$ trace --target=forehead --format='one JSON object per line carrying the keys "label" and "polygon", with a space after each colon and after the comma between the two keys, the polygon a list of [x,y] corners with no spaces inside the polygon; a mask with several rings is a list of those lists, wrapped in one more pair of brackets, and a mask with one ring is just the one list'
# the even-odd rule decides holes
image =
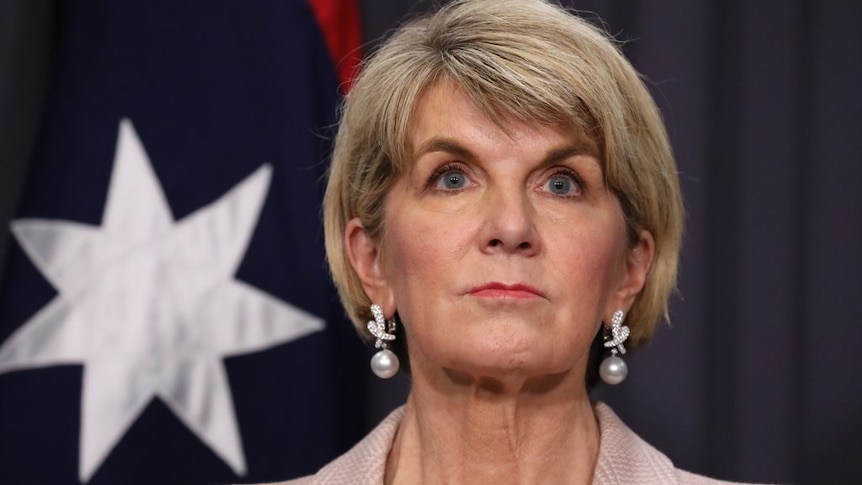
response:
{"label": "forehead", "polygon": [[479,145],[497,141],[508,143],[532,143],[540,138],[551,144],[578,146],[580,152],[599,158],[596,141],[574,122],[566,123],[522,119],[504,107],[486,108],[475,101],[461,85],[444,78],[425,89],[416,103],[406,137],[408,160],[415,160],[416,156],[428,149],[429,144],[439,144],[440,140]]}

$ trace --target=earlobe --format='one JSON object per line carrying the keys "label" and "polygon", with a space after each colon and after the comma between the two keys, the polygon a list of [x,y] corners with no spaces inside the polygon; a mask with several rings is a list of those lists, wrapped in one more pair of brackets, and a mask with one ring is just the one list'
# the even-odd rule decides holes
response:
{"label": "earlobe", "polygon": [[374,240],[365,230],[359,218],[355,217],[348,222],[344,234],[344,244],[347,257],[350,263],[360,280],[364,290],[371,302],[380,305],[386,315],[391,315],[395,312],[394,299],[383,270],[380,259],[379,242]]}

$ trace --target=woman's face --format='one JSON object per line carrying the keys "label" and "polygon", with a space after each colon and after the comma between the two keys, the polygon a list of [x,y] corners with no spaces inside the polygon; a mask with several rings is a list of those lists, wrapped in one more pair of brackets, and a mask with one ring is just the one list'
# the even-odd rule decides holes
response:
{"label": "woman's face", "polygon": [[616,309],[627,310],[641,288],[652,257],[652,240],[647,233],[632,249],[627,242],[623,215],[617,198],[605,188],[596,146],[589,138],[565,129],[506,120],[504,131],[479,110],[454,83],[441,82],[427,90],[417,106],[410,139],[413,149],[412,169],[395,183],[385,204],[384,233],[381,241],[370,241],[356,219],[348,225],[347,240],[350,256],[372,301],[382,305],[387,318],[397,311],[406,331],[414,374],[424,366],[443,368],[477,376],[528,376],[577,370],[581,378],[585,371],[589,347],[601,321],[608,321]]}

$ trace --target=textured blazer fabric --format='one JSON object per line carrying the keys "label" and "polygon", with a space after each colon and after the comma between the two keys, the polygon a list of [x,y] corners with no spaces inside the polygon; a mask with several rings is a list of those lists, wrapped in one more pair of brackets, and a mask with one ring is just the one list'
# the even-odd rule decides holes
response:
{"label": "textured blazer fabric", "polygon": [[[717,480],[687,472],[676,468],[670,459],[648,444],[627,427],[609,407],[602,403],[597,403],[594,408],[600,427],[601,437],[599,455],[593,479],[593,485],[666,485],[670,484],[691,485],[715,485],[736,483]],[[277,485],[383,485],[386,461],[403,414],[403,407],[395,410],[361,441],[350,450],[313,475],[284,482]]]}

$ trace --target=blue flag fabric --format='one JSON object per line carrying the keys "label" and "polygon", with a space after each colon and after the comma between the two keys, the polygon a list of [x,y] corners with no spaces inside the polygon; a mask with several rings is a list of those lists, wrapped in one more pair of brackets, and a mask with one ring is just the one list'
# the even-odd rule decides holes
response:
{"label": "blue flag fabric", "polygon": [[69,1],[58,4],[60,28],[53,83],[19,212],[11,227],[15,237],[0,290],[0,484],[190,484],[274,481],[311,473],[361,436],[365,352],[345,318],[325,268],[319,205],[338,99],[339,80],[310,5],[304,0],[229,1]]}

